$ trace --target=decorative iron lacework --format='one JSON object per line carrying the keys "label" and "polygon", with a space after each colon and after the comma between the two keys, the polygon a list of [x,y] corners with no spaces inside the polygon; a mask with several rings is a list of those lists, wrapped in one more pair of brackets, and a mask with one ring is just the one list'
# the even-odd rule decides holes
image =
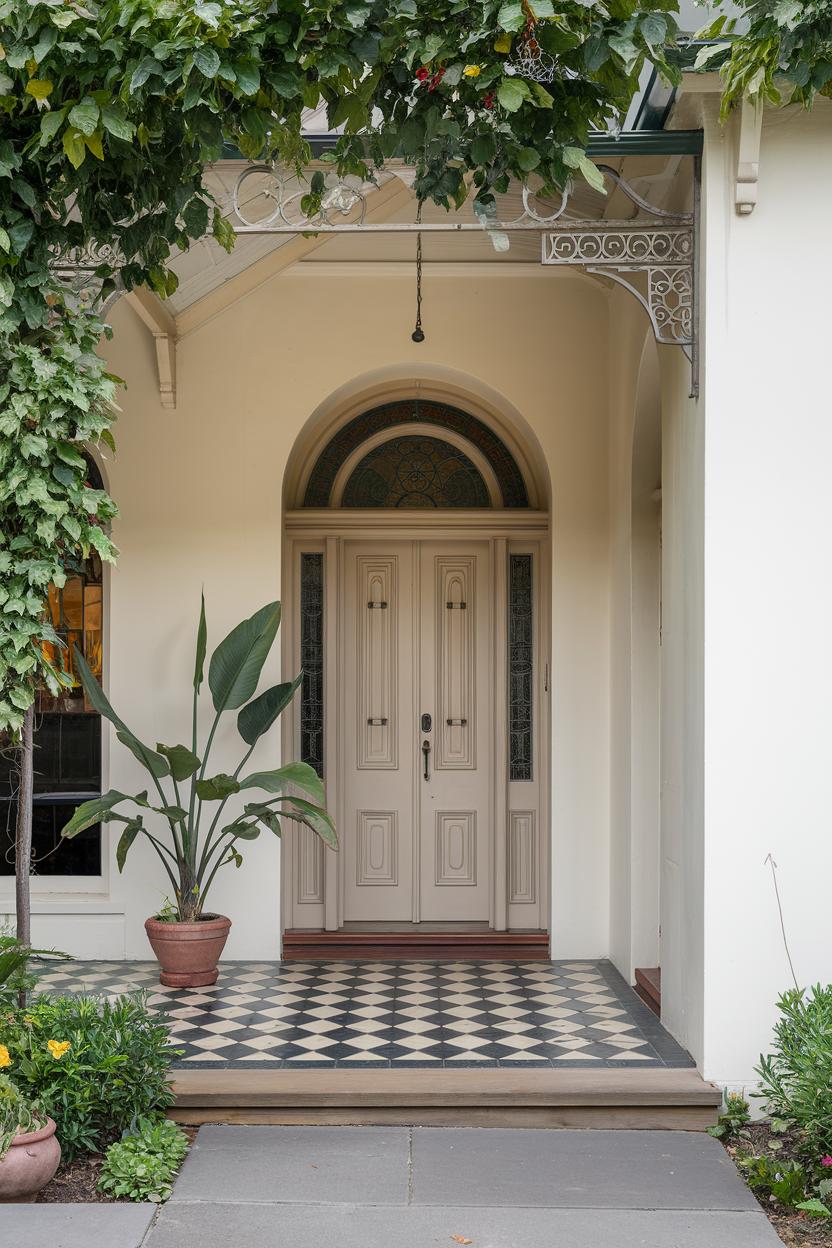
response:
{"label": "decorative iron lacework", "polygon": [[301,556],[301,637],[300,642],[303,677],[301,688],[301,759],[315,769],[319,777],[324,777],[324,704],[323,681],[324,677],[323,630],[324,612],[323,553],[305,551]]}
{"label": "decorative iron lacework", "polygon": [[368,453],[355,469],[347,482],[342,501],[342,507],[439,508],[488,508],[490,500],[484,480],[474,463],[456,447],[439,439],[417,435],[407,435],[385,442]]}
{"label": "decorative iron lacework", "polygon": [[505,444],[486,424],[470,414],[442,403],[418,400],[405,400],[379,406],[354,418],[336,432],[319,457],[313,469],[305,493],[303,507],[325,508],[330,506],[332,489],[338,472],[349,455],[378,432],[417,422],[436,426],[456,433],[465,438],[481,452],[494,471],[505,508],[527,508],[529,503],[525,482],[516,462]]}
{"label": "decorative iron lacework", "polygon": [[510,780],[515,781],[530,781],[533,777],[533,572],[532,554],[510,554],[509,560],[509,722]]}

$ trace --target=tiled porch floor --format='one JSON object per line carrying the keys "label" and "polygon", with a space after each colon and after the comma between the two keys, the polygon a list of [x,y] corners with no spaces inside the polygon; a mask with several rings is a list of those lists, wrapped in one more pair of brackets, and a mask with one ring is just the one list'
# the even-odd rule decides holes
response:
{"label": "tiled porch floor", "polygon": [[160,986],[156,962],[76,962],[42,973],[39,987],[48,991],[111,995],[146,988],[152,1004],[168,1013],[173,1041],[184,1051],[177,1067],[258,1065],[273,1068],[306,1066],[514,1066],[693,1066],[692,1060],[607,961],[533,962],[340,962],[223,962],[216,986],[185,991]]}

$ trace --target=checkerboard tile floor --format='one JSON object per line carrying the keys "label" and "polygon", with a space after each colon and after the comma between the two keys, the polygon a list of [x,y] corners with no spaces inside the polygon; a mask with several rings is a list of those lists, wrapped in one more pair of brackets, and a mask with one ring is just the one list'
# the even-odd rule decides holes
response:
{"label": "checkerboard tile floor", "polygon": [[173,1043],[183,1051],[176,1066],[374,1066],[512,1066],[693,1066],[691,1059],[607,961],[536,962],[399,962],[222,962],[219,980],[213,987],[185,990],[160,986],[155,962],[76,962],[43,972],[39,987],[48,991],[112,995],[139,989],[148,990],[150,1003],[168,1016]]}

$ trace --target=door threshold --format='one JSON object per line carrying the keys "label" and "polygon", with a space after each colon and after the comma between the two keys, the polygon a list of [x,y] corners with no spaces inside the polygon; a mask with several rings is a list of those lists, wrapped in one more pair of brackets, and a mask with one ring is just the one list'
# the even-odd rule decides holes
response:
{"label": "door threshold", "polygon": [[549,959],[549,937],[547,932],[533,931],[518,932],[472,931],[403,931],[399,930],[369,931],[289,929],[283,935],[283,960],[317,960],[344,959],[453,961],[458,960],[496,960],[525,961]]}

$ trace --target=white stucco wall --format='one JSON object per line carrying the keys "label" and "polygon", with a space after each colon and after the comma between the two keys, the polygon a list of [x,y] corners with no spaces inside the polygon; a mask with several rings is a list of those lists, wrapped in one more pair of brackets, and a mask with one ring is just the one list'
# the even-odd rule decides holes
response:
{"label": "white stucco wall", "polygon": [[702,1061],[705,1075],[725,1083],[743,1084],[768,1036],[777,995],[790,984],[767,855],[777,860],[787,929],[798,977],[803,984],[832,979],[832,952],[825,930],[832,856],[829,803],[830,757],[832,753],[832,581],[832,493],[829,486],[832,428],[827,409],[829,388],[828,293],[832,276],[828,207],[832,198],[832,105],[820,98],[812,114],[789,108],[765,116],[760,157],[758,204],[752,216],[738,217],[733,210],[736,126],[723,131],[714,119],[715,100],[706,102],[705,260],[704,481],[704,1008]]}
{"label": "white stucco wall", "polygon": [[[116,433],[119,454],[105,465],[109,483],[121,509],[113,534],[122,554],[110,580],[109,693],[116,708],[143,739],[170,743],[187,740],[194,637],[200,590],[204,586],[211,645],[247,613],[281,594],[281,489],[287,457],[306,422],[334,393],[391,374],[448,377],[521,415],[552,482],[552,941],[555,957],[602,956],[609,951],[609,691],[607,290],[581,275],[536,268],[525,277],[454,268],[425,274],[424,344],[411,343],[414,292],[412,267],[314,264],[277,275],[181,338],[177,351],[178,407],[170,413],[159,406],[152,340],[126,303],[116,304],[107,359],[128,384]],[[81,900],[49,933],[55,944],[87,950],[103,902],[114,907],[98,956],[147,956],[143,923],[167,890],[151,850],[137,842],[121,877],[111,862],[98,899]],[[221,873],[210,903],[234,919],[227,957],[274,957],[279,952],[280,845],[265,835],[245,850],[245,866]],[[146,784],[137,763],[115,742],[104,785],[135,790]],[[239,751],[232,715],[216,742],[215,770],[232,770]],[[278,761],[278,733],[272,732],[252,761],[265,766]],[[277,677],[279,661],[276,647],[268,675]]]}

